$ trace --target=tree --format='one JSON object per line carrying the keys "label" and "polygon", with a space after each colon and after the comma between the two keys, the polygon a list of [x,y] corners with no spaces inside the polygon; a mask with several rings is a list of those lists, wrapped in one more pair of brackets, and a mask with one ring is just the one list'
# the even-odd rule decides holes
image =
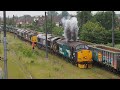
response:
{"label": "tree", "polygon": [[51,14],[53,16],[57,16],[59,14],[55,11],[48,11],[47,14],[48,17],[51,17]]}
{"label": "tree", "polygon": [[90,21],[87,22],[87,23],[83,25],[81,31],[80,35],[80,39],[91,42],[96,43],[103,43],[107,41],[105,41],[106,39],[105,40],[106,36],[104,32],[106,31],[104,27],[101,27],[103,26],[99,23],[98,22],[94,23]]}
{"label": "tree", "polygon": [[38,26],[39,18],[35,17],[37,18],[34,18],[33,23],[33,24],[37,29]]}
{"label": "tree", "polygon": [[[53,32],[51,30],[51,25],[53,29],[55,26],[56,26],[54,21],[53,23],[52,21],[52,26],[51,23],[51,19],[49,18],[47,18],[47,29],[48,33],[49,33]],[[45,28],[46,24],[45,26],[46,22],[45,24],[44,22],[43,27],[45,33]]]}
{"label": "tree", "polygon": [[61,15],[63,16],[61,17],[66,17],[70,14],[66,11],[62,11]]}
{"label": "tree", "polygon": [[62,35],[64,32],[64,30],[60,27],[55,26],[53,29],[53,35],[62,36]]}
{"label": "tree", "polygon": [[77,14],[78,24],[80,27],[81,28],[83,24],[84,24],[88,21],[91,20],[92,16],[92,15],[91,11],[80,11],[82,12],[78,11]]}
{"label": "tree", "polygon": [[[98,23],[99,22],[104,28],[105,26],[105,29],[110,30],[112,27],[112,11],[108,11],[104,12],[97,12],[94,16],[94,17]],[[115,23],[114,24],[116,28],[117,22],[116,21],[117,17],[116,16],[114,17]],[[114,15],[115,15],[115,14],[114,13]]]}

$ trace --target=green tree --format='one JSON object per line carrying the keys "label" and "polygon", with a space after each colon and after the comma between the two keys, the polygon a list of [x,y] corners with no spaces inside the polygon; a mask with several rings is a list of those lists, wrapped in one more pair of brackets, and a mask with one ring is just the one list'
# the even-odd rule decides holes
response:
{"label": "green tree", "polygon": [[62,36],[63,32],[63,28],[55,26],[53,29],[53,35],[60,36]]}
{"label": "green tree", "polygon": [[66,11],[62,11],[61,15],[62,17],[66,17],[70,14]]}
{"label": "green tree", "polygon": [[[97,12],[94,16],[94,17],[98,23],[99,22],[104,28],[105,26],[105,29],[110,30],[112,27],[112,11],[108,11],[104,12]],[[116,14],[114,18],[115,22],[114,20],[115,23],[114,24],[116,28],[117,22],[116,20],[117,18]],[[114,14],[115,14],[115,13],[114,12]]]}
{"label": "green tree", "polygon": [[38,18],[34,18],[33,23],[32,21],[33,29],[37,30],[35,29],[39,28],[38,23],[39,22]]}
{"label": "green tree", "polygon": [[[53,32],[53,30],[51,31],[51,28],[53,29],[56,25],[55,25],[55,22],[52,22],[52,25],[51,25],[51,19],[50,18],[47,18],[47,31],[48,31],[48,33],[52,33]],[[43,30],[45,32],[46,23],[43,24]],[[52,26],[52,27],[51,27]]]}
{"label": "green tree", "polygon": [[91,20],[92,16],[92,15],[91,11],[80,11],[82,12],[78,11],[77,14],[78,24],[80,27],[81,28],[83,24],[84,24],[88,21]]}
{"label": "green tree", "polygon": [[59,14],[55,11],[48,11],[47,14],[48,17],[51,17],[51,14],[53,16],[57,16]]}
{"label": "green tree", "polygon": [[104,43],[106,39],[105,40],[106,36],[105,33],[104,35],[105,29],[106,28],[103,28],[101,24],[97,22],[95,23],[88,21],[87,23],[83,25],[81,31],[80,35],[80,39],[91,42],[96,43]]}

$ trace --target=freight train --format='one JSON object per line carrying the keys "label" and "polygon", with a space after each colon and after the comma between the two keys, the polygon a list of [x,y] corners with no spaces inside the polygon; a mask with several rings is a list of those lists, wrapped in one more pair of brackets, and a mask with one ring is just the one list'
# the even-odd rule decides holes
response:
{"label": "freight train", "polygon": [[[120,71],[120,49],[118,49],[102,45],[92,44],[88,42],[82,41],[74,41],[66,43],[64,38],[52,36],[53,35],[49,34],[47,36],[48,49],[58,55],[62,56],[70,61],[75,65],[81,68],[90,68],[92,67],[92,63],[94,63],[94,62],[104,66],[110,69],[111,70]],[[46,38],[44,33],[39,33],[32,30],[25,30],[13,28],[11,27],[10,29],[10,27],[6,30],[17,35],[20,39],[25,40],[31,43],[31,40],[32,36],[37,36],[37,40],[38,40],[36,43],[38,48],[45,48],[46,46]]]}
{"label": "freight train", "polygon": [[[49,51],[60,56],[64,57],[65,59],[66,60],[70,62],[74,65],[78,66],[80,68],[92,68],[92,52],[87,45],[79,41],[75,41],[67,42],[66,43],[65,38],[61,37],[57,37],[50,34],[47,34],[47,46]],[[45,48],[46,46],[46,38],[45,33],[33,31],[34,30],[19,29],[20,28],[7,27],[7,31],[12,33],[18,37],[19,38],[26,41],[30,42],[32,44],[31,38],[34,36],[37,36],[37,42],[35,42],[37,47],[41,49]]]}

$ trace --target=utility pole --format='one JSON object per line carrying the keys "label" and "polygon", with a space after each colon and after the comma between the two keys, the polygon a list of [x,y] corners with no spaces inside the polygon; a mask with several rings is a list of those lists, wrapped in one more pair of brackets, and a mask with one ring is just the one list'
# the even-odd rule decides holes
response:
{"label": "utility pole", "polygon": [[4,43],[3,41],[4,45],[4,78],[7,79],[8,77],[7,64],[7,50],[6,37],[6,11],[3,11],[4,26],[3,28],[4,32],[4,41],[3,39]]}
{"label": "utility pole", "polygon": [[46,36],[46,58],[48,58],[48,50],[47,37],[47,22],[46,11],[45,12],[45,24]]}
{"label": "utility pole", "polygon": [[0,19],[0,44],[2,40],[1,37],[2,30],[1,23],[1,16]]}
{"label": "utility pole", "polygon": [[1,35],[2,31],[2,28],[0,28],[0,44],[2,41]]}
{"label": "utility pole", "polygon": [[13,28],[14,26],[14,14],[13,16]]}
{"label": "utility pole", "polygon": [[51,36],[52,34],[52,12],[51,14]]}
{"label": "utility pole", "polygon": [[114,47],[114,11],[112,11],[112,47]]}
{"label": "utility pole", "polygon": [[1,39],[1,34],[2,30],[0,26],[0,44],[2,40]]}
{"label": "utility pole", "polygon": [[25,17],[25,30],[26,28],[26,15]]}
{"label": "utility pole", "polygon": [[[14,18],[14,14],[13,17],[13,28],[11,29],[14,29],[14,32],[15,30],[14,26],[15,28]],[[15,38],[15,33],[14,34],[14,40]]]}

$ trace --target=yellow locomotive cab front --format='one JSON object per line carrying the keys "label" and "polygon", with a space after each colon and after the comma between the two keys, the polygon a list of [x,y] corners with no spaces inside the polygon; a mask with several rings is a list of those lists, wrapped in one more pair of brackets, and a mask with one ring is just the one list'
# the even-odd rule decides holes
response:
{"label": "yellow locomotive cab front", "polygon": [[77,55],[77,59],[78,67],[81,68],[91,68],[92,66],[92,52],[89,50],[82,50],[78,52]]}

